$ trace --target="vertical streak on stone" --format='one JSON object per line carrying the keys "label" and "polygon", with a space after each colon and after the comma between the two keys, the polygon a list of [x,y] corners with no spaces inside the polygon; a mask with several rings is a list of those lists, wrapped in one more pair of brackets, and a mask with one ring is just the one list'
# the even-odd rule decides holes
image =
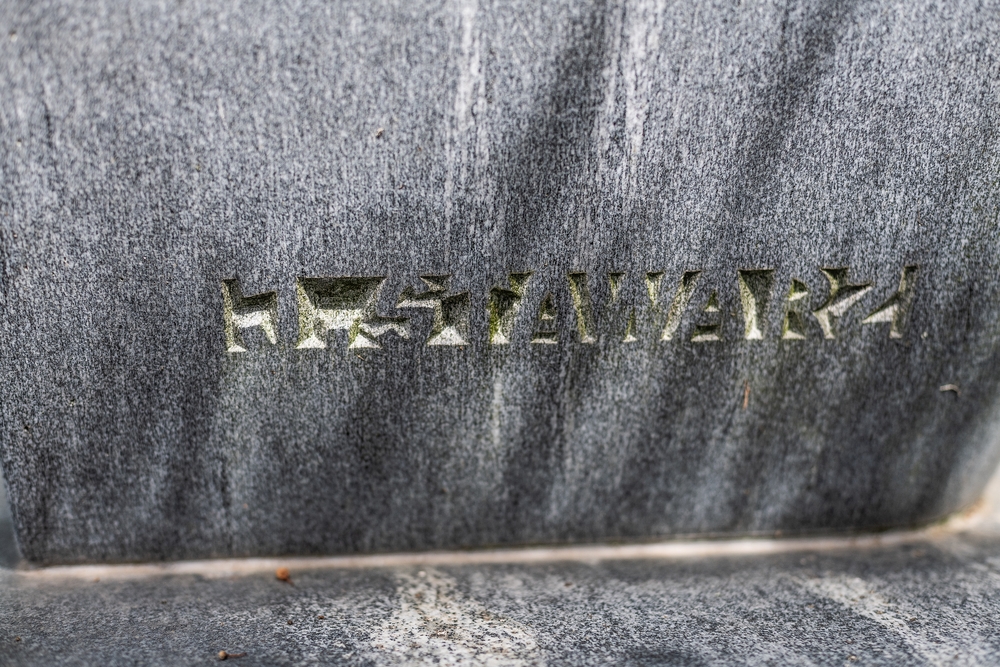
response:
{"label": "vertical streak on stone", "polygon": [[[618,81],[618,73],[620,66],[620,58],[613,55],[605,61],[601,73],[604,83],[604,91],[603,108],[597,118],[594,129],[594,138],[597,150],[598,183],[605,188],[612,187],[611,168],[608,164],[615,124]],[[610,21],[618,20],[606,30],[606,35],[610,35],[611,43],[605,52],[618,55],[620,51],[622,24],[622,13],[609,10],[606,19]]]}
{"label": "vertical streak on stone", "polygon": [[502,375],[499,375],[494,378],[491,408],[490,432],[494,455],[498,455],[502,450],[503,445],[502,432],[502,424],[504,400],[504,379]]}
{"label": "vertical streak on stone", "polygon": [[479,0],[459,0],[459,16],[461,35],[460,49],[461,53],[458,64],[458,78],[453,106],[452,126],[447,151],[447,161],[444,188],[444,216],[445,220],[444,239],[445,265],[449,262],[450,234],[453,213],[454,197],[456,182],[464,183],[467,177],[465,152],[468,139],[467,134],[474,122],[472,112],[474,104],[473,95],[476,84],[481,77],[480,43],[474,31]]}
{"label": "vertical streak on stone", "polygon": [[691,299],[701,271],[687,271],[683,275],[669,309],[666,322],[660,338],[664,341],[671,340],[679,327],[683,315]]}
{"label": "vertical streak on stone", "polygon": [[[624,343],[632,343],[638,340],[635,335],[636,330],[635,317],[635,308],[629,308],[620,303],[622,299],[622,284],[626,274],[620,271],[608,272],[608,287],[611,292],[611,297],[608,301],[608,306],[605,310],[604,316],[609,319],[609,324],[614,328],[614,319],[620,315],[625,315],[625,332],[620,340]],[[617,335],[619,331],[615,331],[613,335]]]}
{"label": "vertical streak on stone", "polygon": [[625,93],[625,147],[623,182],[623,190],[627,199],[634,197],[637,187],[639,157],[643,146],[645,123],[648,115],[650,88],[655,77],[649,66],[650,55],[654,57],[659,53],[664,5],[663,0],[642,0],[629,6],[630,10],[625,22],[627,48],[622,64]]}
{"label": "vertical streak on stone", "polygon": [[576,318],[577,328],[580,342],[584,344],[592,344],[596,342],[593,309],[592,302],[589,290],[587,274],[582,272],[574,272],[567,275]]}

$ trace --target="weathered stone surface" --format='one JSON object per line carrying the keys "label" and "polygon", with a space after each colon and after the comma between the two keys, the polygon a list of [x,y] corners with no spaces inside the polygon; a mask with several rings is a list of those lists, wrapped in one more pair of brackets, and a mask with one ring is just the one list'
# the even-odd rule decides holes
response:
{"label": "weathered stone surface", "polygon": [[691,665],[995,665],[1000,654],[1000,580],[997,576],[999,539],[980,535],[873,549],[812,552],[737,558],[414,567],[291,570],[293,586],[277,580],[271,571],[225,578],[195,574],[143,577],[60,577],[0,570],[0,665],[188,665],[215,662],[218,651],[247,655],[225,663],[248,667],[260,665],[621,665],[636,666]]}
{"label": "weathered stone surface", "polygon": [[20,556],[18,552],[16,539],[5,486],[2,476],[0,476],[0,567],[14,567],[20,562]]}
{"label": "weathered stone surface", "polygon": [[0,451],[22,552],[36,562],[344,552],[633,538],[686,534],[869,529],[926,522],[971,502],[997,459],[998,190],[997,3],[967,2],[518,3],[205,3],[91,2],[6,2],[0,12],[0,246],[2,274]]}

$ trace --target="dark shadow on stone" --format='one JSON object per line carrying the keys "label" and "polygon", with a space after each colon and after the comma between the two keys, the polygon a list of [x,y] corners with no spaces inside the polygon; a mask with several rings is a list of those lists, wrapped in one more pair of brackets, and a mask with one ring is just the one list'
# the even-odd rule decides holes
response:
{"label": "dark shadow on stone", "polygon": [[834,0],[815,3],[802,8],[802,18],[792,17],[792,6],[787,7],[781,25],[781,41],[776,50],[769,69],[777,73],[773,85],[763,90],[755,105],[754,120],[746,122],[738,143],[742,147],[737,155],[731,172],[734,176],[723,195],[723,205],[733,220],[746,221],[758,218],[764,214],[771,199],[770,191],[778,166],[786,152],[786,137],[800,117],[801,110],[810,103],[835,51],[844,28],[854,14],[856,2]]}
{"label": "dark shadow on stone", "polygon": [[13,522],[8,501],[6,486],[1,473],[0,476],[0,567],[12,568],[17,565],[20,560],[19,550],[17,545]]}
{"label": "dark shadow on stone", "polygon": [[[503,246],[514,249],[547,248],[565,263],[571,259],[552,239],[566,238],[563,229],[580,218],[599,219],[600,213],[596,168],[597,158],[591,137],[602,112],[604,78],[602,72],[614,54],[609,48],[610,14],[616,10],[598,2],[574,19],[567,31],[571,36],[555,58],[553,84],[542,89],[536,102],[535,111],[526,128],[506,137],[496,167],[500,173],[499,207],[503,210]],[[521,397],[525,408],[520,432],[513,435],[504,463],[505,506],[496,537],[499,544],[543,542],[553,484],[560,478],[564,451],[575,435],[566,429],[591,390],[598,364],[597,347],[578,344],[572,305],[566,292],[565,273],[571,269],[594,269],[567,265],[560,268],[561,292],[556,294],[558,312],[563,314],[559,360],[540,361],[542,371],[530,393],[534,398]],[[581,540],[587,529],[557,521],[552,538]],[[590,273],[592,295],[600,274]]]}

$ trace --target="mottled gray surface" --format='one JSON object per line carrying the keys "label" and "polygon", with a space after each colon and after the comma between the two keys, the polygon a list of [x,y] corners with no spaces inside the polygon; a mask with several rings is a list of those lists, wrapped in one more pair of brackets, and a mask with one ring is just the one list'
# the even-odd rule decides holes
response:
{"label": "mottled gray surface", "polygon": [[[217,662],[219,651],[245,656],[235,659],[241,665],[479,665],[495,667],[533,665],[996,665],[1000,658],[1000,477],[995,477],[977,517],[966,517],[926,531],[890,534],[863,544],[834,540],[751,542],[757,555],[721,556],[736,543],[686,543],[701,548],[701,556],[636,559],[633,547],[578,549],[545,555],[536,550],[492,553],[493,562],[455,563],[469,555],[456,552],[405,556],[412,562],[378,567],[366,556],[349,567],[345,559],[279,560],[274,564],[243,560],[188,562],[158,568],[147,565],[0,570],[0,665],[196,665]],[[290,566],[291,584],[276,580],[274,567]],[[768,548],[786,551],[763,555]]]}
{"label": "mottled gray surface", "polygon": [[6,488],[2,475],[0,475],[0,567],[14,567],[20,562],[15,533],[7,496]]}
{"label": "mottled gray surface", "polygon": [[894,547],[754,557],[515,565],[292,571],[292,586],[277,580],[272,572],[221,579],[192,575],[130,579],[62,579],[0,571],[0,665],[208,665],[220,650],[248,655],[232,662],[240,666],[334,664],[365,665],[645,665],[996,665],[1000,659],[1000,538],[979,535],[935,540]]}
{"label": "mottled gray surface", "polygon": [[[110,561],[255,554],[332,553],[614,539],[689,534],[867,529],[927,522],[972,500],[997,458],[1000,165],[996,2],[499,2],[109,2],[8,0],[0,8],[0,453],[23,553],[35,562]],[[297,277],[387,276],[376,313],[411,318],[409,339],[364,328],[384,349],[347,349],[347,331],[331,332],[329,349],[297,349]],[[819,318],[804,313],[804,341],[778,339],[792,279],[808,287],[805,310],[821,308],[829,289],[820,267],[850,267],[850,281],[874,285],[822,338]],[[450,291],[469,294],[468,334],[459,325],[439,338],[464,345],[427,346],[433,311],[397,307],[399,295],[426,274],[452,274]],[[247,353],[225,352],[222,281],[235,278],[246,296],[276,291],[276,345],[255,329],[244,334]],[[492,287],[508,287],[510,272],[533,271],[509,345],[488,345],[487,297]],[[775,270],[760,340],[746,340],[736,271]],[[891,340],[889,323],[860,324],[896,290],[906,265],[920,266],[907,328]],[[660,341],[677,284],[685,270],[703,271],[672,340]],[[594,321],[576,318],[566,274],[588,271]],[[722,341],[693,342],[698,326],[715,322]],[[644,284],[645,272],[664,272],[653,305]],[[609,272],[623,272],[618,302],[609,305]],[[538,331],[556,331],[557,345],[529,344]],[[622,343],[631,306],[636,312],[633,342]],[[464,296],[447,311],[462,324]],[[719,312],[701,312],[717,289]]]}

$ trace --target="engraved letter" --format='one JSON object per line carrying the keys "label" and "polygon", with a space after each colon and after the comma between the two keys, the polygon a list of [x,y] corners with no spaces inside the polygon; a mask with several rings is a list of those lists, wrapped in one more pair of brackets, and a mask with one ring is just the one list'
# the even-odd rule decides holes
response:
{"label": "engraved letter", "polygon": [[865,295],[872,288],[871,283],[866,283],[854,285],[848,283],[848,267],[840,268],[824,268],[820,269],[830,284],[830,290],[828,298],[821,307],[812,313],[819,322],[826,339],[836,339],[834,324],[836,319],[844,315],[846,311]]}
{"label": "engraved letter", "polygon": [[609,272],[608,274],[610,294],[610,302],[613,304],[619,300],[621,291],[622,282],[626,274],[623,272]]}
{"label": "engraved letter", "polygon": [[635,336],[636,326],[636,312],[634,308],[630,310],[622,342],[625,343],[635,342],[639,339]]}
{"label": "engraved letter", "polygon": [[806,333],[803,312],[808,306],[809,291],[807,286],[797,279],[793,279],[790,289],[786,298],[785,314],[782,326],[781,338],[785,340],[802,340],[806,338]]}
{"label": "engraved letter", "polygon": [[555,326],[555,322],[557,313],[552,294],[548,292],[543,299],[539,307],[538,322],[538,327],[532,336],[531,344],[556,344],[558,341],[558,335]]}
{"label": "engraved letter", "polygon": [[[721,315],[716,315],[716,322],[707,324],[698,324],[691,338],[692,342],[709,342],[721,340]],[[721,312],[718,304],[717,291],[713,290],[702,312],[710,314],[718,314]]]}
{"label": "engraved letter", "polygon": [[531,273],[525,273],[512,273],[509,277],[511,288],[507,289],[494,287],[490,290],[488,307],[489,321],[489,342],[494,345],[511,343],[515,322],[521,309],[522,301]]}
{"label": "engraved letter", "polygon": [[580,342],[584,344],[592,344],[596,342],[595,329],[592,302],[589,291],[587,274],[582,272],[568,273],[569,286],[576,317],[577,328]]}
{"label": "engraved letter", "polygon": [[[624,272],[608,272],[610,295],[610,301],[609,306],[614,306],[618,304],[621,297],[622,282],[626,275]],[[626,321],[625,329],[622,341],[624,343],[634,342],[638,340],[635,335],[636,325],[636,312],[634,307],[628,309],[628,315]],[[621,313],[612,313],[611,316],[614,317]],[[647,275],[647,290],[649,280]]]}
{"label": "engraved letter", "polygon": [[429,308],[433,310],[433,323],[431,332],[426,342],[427,346],[460,346],[468,344],[468,336],[470,313],[470,297],[468,292],[449,294],[450,275],[428,275],[420,277],[428,289],[421,293],[415,293],[412,287],[408,286],[401,294],[397,303],[397,308]]}
{"label": "engraved letter", "polygon": [[902,339],[908,319],[913,298],[915,284],[918,274],[919,266],[914,265],[904,267],[898,290],[885,302],[863,320],[862,324],[882,323],[891,322],[889,336],[894,339]]}
{"label": "engraved letter", "polygon": [[241,353],[247,351],[240,331],[247,328],[259,327],[272,345],[276,345],[277,311],[277,294],[273,291],[244,297],[238,279],[222,280],[224,328],[226,351],[230,353]]}
{"label": "engraved letter", "polygon": [[659,304],[659,291],[663,276],[663,272],[647,272],[646,275],[645,281],[647,292],[650,302],[651,308],[657,308]]}
{"label": "engraved letter", "polygon": [[667,317],[666,323],[662,332],[660,339],[664,341],[672,339],[680,324],[683,315],[689,303],[700,275],[701,271],[687,271],[683,275],[670,306]]}
{"label": "engraved letter", "polygon": [[338,278],[300,278],[296,281],[299,312],[299,339],[296,348],[327,348],[326,335],[330,330],[344,330],[348,332],[349,348],[380,348],[377,338],[389,331],[394,331],[403,338],[409,338],[408,318],[388,318],[375,315],[374,310],[386,277],[342,277]]}
{"label": "engraved letter", "polygon": [[774,281],[774,270],[767,269],[763,270],[738,270],[739,291],[745,325],[745,339],[750,340],[758,340],[763,339],[766,328],[766,317]]}

